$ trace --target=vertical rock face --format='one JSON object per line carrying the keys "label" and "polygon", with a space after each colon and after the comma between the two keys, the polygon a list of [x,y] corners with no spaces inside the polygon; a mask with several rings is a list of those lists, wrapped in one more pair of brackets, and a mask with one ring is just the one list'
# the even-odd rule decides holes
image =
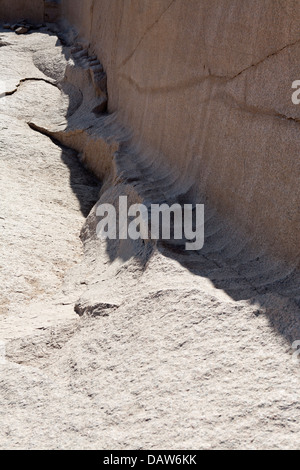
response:
{"label": "vertical rock face", "polygon": [[39,23],[44,20],[44,0],[0,0],[0,21],[17,21],[24,18],[32,22]]}
{"label": "vertical rock face", "polygon": [[170,165],[178,174],[178,186],[188,179],[193,183],[192,197],[198,201],[208,201],[252,237],[257,246],[267,248],[285,260],[294,261],[299,251],[299,183],[300,107],[292,103],[292,82],[300,78],[299,66],[300,56],[300,2],[296,0],[260,0],[249,2],[245,0],[167,0],[95,1],[63,0],[62,13],[88,42],[103,64],[108,75],[109,111],[119,111],[119,119],[131,129],[141,149],[155,155],[156,160]]}

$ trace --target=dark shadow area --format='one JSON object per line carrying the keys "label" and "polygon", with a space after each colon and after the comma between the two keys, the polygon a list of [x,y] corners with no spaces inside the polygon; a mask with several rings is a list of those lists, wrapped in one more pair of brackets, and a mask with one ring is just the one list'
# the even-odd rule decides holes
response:
{"label": "dark shadow area", "polygon": [[265,315],[273,329],[290,344],[300,339],[300,272],[296,261],[294,267],[274,259],[257,245],[257,253],[245,235],[239,239],[244,248],[236,255],[224,254],[224,246],[218,250],[219,243],[224,235],[224,231],[220,230],[214,237],[207,237],[203,250],[196,252],[187,252],[180,247],[176,247],[160,243],[158,248],[163,255],[176,260],[186,269],[195,275],[207,278],[211,281],[215,288],[223,291],[235,301],[247,301],[257,308],[256,316]]}
{"label": "dark shadow area", "polygon": [[102,185],[100,181],[86,168],[80,162],[77,152],[63,147],[61,147],[62,151],[61,158],[64,163],[68,168],[70,173],[70,186],[73,192],[79,201],[81,212],[86,219],[93,207],[99,199],[99,195]]}

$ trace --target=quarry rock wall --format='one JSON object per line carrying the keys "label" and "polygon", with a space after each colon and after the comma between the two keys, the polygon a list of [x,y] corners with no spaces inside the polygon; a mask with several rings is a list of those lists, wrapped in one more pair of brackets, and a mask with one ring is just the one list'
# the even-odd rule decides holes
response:
{"label": "quarry rock wall", "polygon": [[[61,17],[75,27],[80,38],[87,41],[91,53],[95,53],[106,69],[108,80],[109,112],[117,112],[119,121],[131,131],[136,148],[149,155],[163,166],[168,165],[187,198],[213,207],[245,233],[260,248],[265,247],[273,254],[289,262],[299,259],[300,161],[299,157],[300,139],[299,127],[300,107],[292,103],[292,83],[300,78],[300,0],[167,0],[61,0]],[[21,8],[25,2],[14,2]],[[31,5],[42,2],[26,2]],[[2,7],[9,2],[1,1]]]}

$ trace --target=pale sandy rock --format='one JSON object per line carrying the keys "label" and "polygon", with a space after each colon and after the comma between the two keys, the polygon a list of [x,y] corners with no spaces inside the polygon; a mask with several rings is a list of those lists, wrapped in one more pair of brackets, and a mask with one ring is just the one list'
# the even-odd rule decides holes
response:
{"label": "pale sandy rock", "polygon": [[[0,339],[6,350],[6,362],[0,360],[0,447],[4,449],[299,449],[299,361],[292,346],[300,337],[298,234],[296,207],[299,201],[297,172],[298,128],[296,113],[280,92],[277,106],[270,93],[259,93],[266,77],[274,81],[289,60],[288,77],[295,70],[298,53],[298,18],[290,2],[275,2],[250,8],[248,2],[201,2],[163,1],[130,2],[130,7],[120,8],[123,2],[102,0],[101,16],[95,2],[76,2],[76,9],[64,0],[63,11],[89,40],[70,49],[61,45],[56,36],[44,30],[19,37],[9,32],[1,33],[0,63],[4,86],[0,99]],[[178,247],[147,241],[100,241],[96,236],[98,203],[117,204],[119,195],[127,195],[130,202],[186,202],[198,197],[199,188],[206,192],[206,239],[203,251],[186,253]],[[259,235],[251,229],[247,235],[228,220],[260,222],[259,229],[263,243],[252,245]],[[276,250],[284,238],[277,222],[285,224],[287,208],[290,222],[286,226],[286,245],[272,259],[265,247]],[[93,75],[107,72],[108,96]],[[269,32],[259,29],[255,37],[250,34],[258,25],[257,11]],[[102,106],[107,97],[109,113],[101,114]],[[242,14],[249,18],[247,39]],[[282,28],[273,25],[274,17],[281,20]],[[280,156],[284,149],[288,153],[284,165]],[[282,200],[273,220],[275,203]],[[177,27],[176,43],[171,33]]]}

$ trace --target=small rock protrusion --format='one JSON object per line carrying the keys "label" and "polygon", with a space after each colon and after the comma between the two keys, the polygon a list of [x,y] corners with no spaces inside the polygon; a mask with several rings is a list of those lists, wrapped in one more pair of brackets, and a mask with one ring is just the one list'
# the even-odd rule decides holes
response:
{"label": "small rock protrusion", "polygon": [[22,34],[26,34],[29,30],[28,28],[24,26],[21,26],[19,27],[15,30],[16,34],[20,35]]}
{"label": "small rock protrusion", "polygon": [[108,302],[108,303],[104,302],[94,303],[88,304],[90,303],[84,303],[80,301],[78,301],[75,306],[74,309],[75,313],[82,317],[83,315],[94,317],[104,317],[109,316],[110,311],[119,308],[119,306],[121,305]]}

